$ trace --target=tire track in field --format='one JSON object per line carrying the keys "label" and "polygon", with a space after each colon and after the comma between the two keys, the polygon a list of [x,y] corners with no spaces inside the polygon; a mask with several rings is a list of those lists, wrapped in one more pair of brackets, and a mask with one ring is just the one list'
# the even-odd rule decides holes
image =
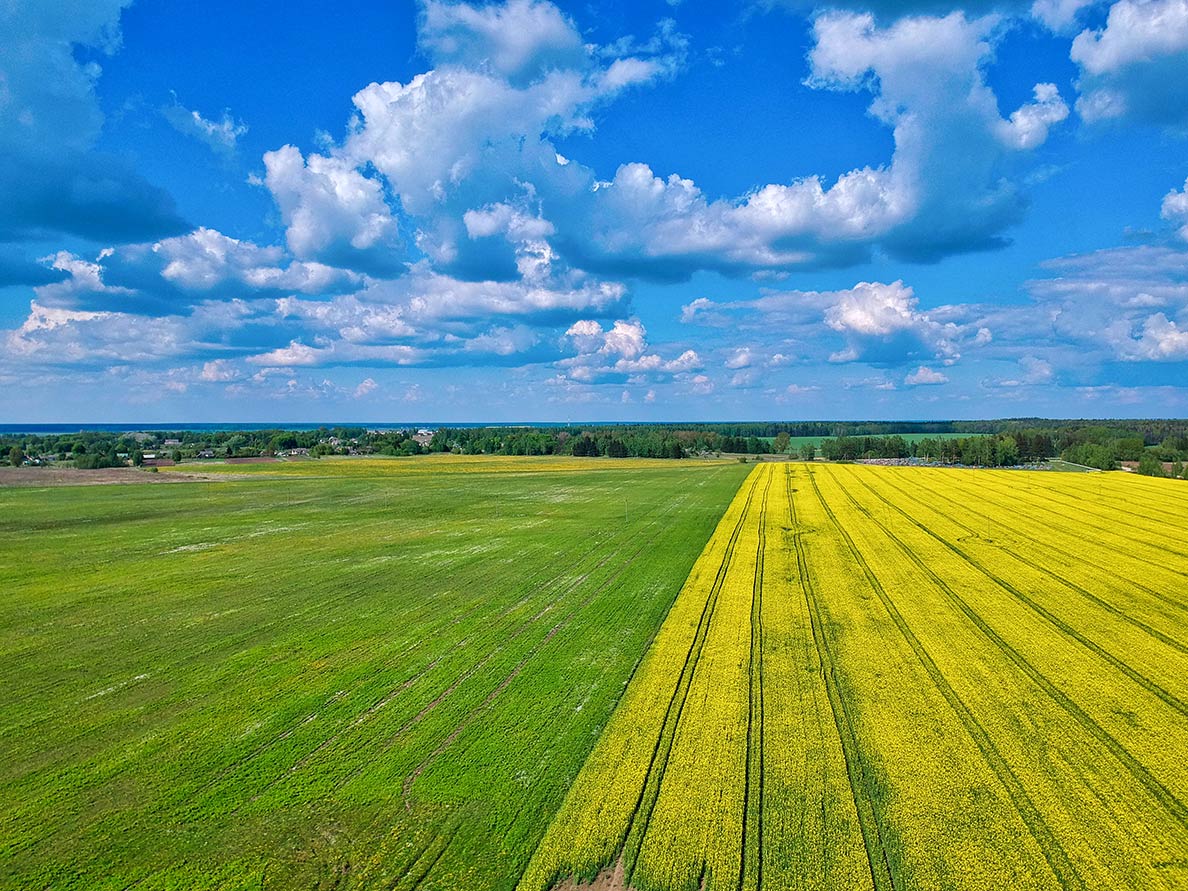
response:
{"label": "tire track in field", "polygon": [[675,687],[669,701],[639,794],[628,820],[626,832],[620,846],[620,856],[624,863],[625,883],[630,886],[664,776],[675,739],[676,729],[684,709],[696,667],[701,655],[720,592],[739,537],[749,514],[758,480],[757,475],[750,485],[742,511],[731,533],[702,611]]}
{"label": "tire track in field", "polygon": [[[1060,488],[1049,489],[1053,494],[1087,505],[1100,507],[1104,506],[1120,514],[1130,517],[1145,524],[1165,529],[1167,524],[1155,516],[1139,512],[1133,508],[1134,502],[1122,495],[1113,491],[1106,493],[1099,488],[1097,499],[1087,498],[1071,490]],[[1188,506],[1184,504],[1165,505],[1165,513],[1174,513],[1185,510]],[[1151,534],[1153,530],[1143,529],[1134,522],[1125,524],[1130,527]],[[1154,497],[1145,502],[1154,507],[1158,507],[1158,502]]]}
{"label": "tire track in field", "polygon": [[[649,652],[656,638],[676,603],[677,597],[675,595],[644,643],[639,649],[637,657],[621,687],[618,694],[609,705],[607,713],[608,718],[617,709],[624,694],[628,690],[644,660],[644,656]],[[524,875],[531,863],[532,857],[525,858],[513,887],[520,888]],[[563,734],[559,733],[554,735],[544,754],[542,763],[546,762]],[[508,822],[508,832],[513,827],[524,807],[523,800]],[[722,467],[717,467],[706,476],[711,479],[721,473]],[[699,488],[704,485],[704,481],[696,484]],[[555,808],[550,823],[556,816]],[[600,677],[606,674],[605,667]],[[569,720],[574,720],[571,713]]]}
{"label": "tire track in field", "polygon": [[[1045,575],[1072,589],[1118,618],[1131,624],[1180,652],[1188,653],[1187,645],[1127,613],[1115,605],[1008,546],[995,542],[996,546],[1003,552],[1036,571]],[[936,509],[889,479],[885,483],[906,498],[928,509]],[[1101,568],[1127,585],[1144,590],[1162,600],[1168,600],[1165,596],[1138,583]],[[945,518],[966,531],[973,538],[982,538],[974,528],[956,519],[950,513],[944,513]],[[866,486],[884,502],[891,504],[888,500],[864,482]],[[932,489],[928,490],[939,499],[945,497]],[[1063,552],[1055,548],[1048,549],[1065,557]],[[1033,540],[1032,544],[1043,544]],[[989,515],[983,515],[989,521]],[[1096,564],[1087,564],[1099,568]]]}
{"label": "tire track in field", "polygon": [[[517,639],[557,605],[561,600],[577,591],[593,573],[601,569],[621,554],[625,547],[632,542],[639,533],[655,528],[666,517],[686,501],[690,497],[686,494],[668,503],[658,515],[641,528],[631,530],[631,536],[624,530],[621,541],[615,550],[608,553],[595,565],[569,583],[536,613],[519,626],[479,662],[449,684],[446,689],[388,738],[376,755],[386,752],[460,686],[466,680],[473,676],[494,658],[506,650],[509,643]],[[604,581],[587,600],[570,611],[570,617],[622,573],[643,548],[651,544],[662,532],[662,528],[654,531],[651,537],[632,554],[628,561],[612,578]],[[371,764],[364,764],[340,779],[332,788],[336,790],[367,769]]]}
{"label": "tire track in field", "polygon": [[[440,655],[413,677],[403,682],[367,709],[349,725],[318,745],[287,770],[277,775],[251,797],[234,809],[233,813],[258,799],[312,759],[316,753],[331,744],[348,731],[355,729],[423,677],[446,657],[467,646],[479,635],[474,631]],[[506,648],[507,643],[518,638],[556,604],[555,598],[534,615],[524,621],[480,661],[450,683],[447,688],[398,729],[384,744],[377,755],[387,751],[459,686],[476,673]],[[584,574],[564,587],[557,597],[562,598],[576,590],[593,572],[601,568],[620,552],[630,541],[627,531],[623,529],[617,548]],[[304,717],[241,760],[240,766],[288,737],[310,718]],[[508,606],[492,618],[491,622],[501,620],[531,601],[530,596],[524,596]],[[333,792],[371,766],[370,761],[345,775],[332,785]],[[650,529],[686,499],[686,495],[670,504],[642,529]],[[533,581],[549,572],[547,565],[521,583],[521,587],[531,585]],[[412,652],[428,639],[427,634],[400,654]],[[566,573],[562,570],[550,577],[546,584],[552,584]],[[582,557],[594,555],[598,548],[593,548]],[[448,625],[456,625],[462,620],[456,617]]]}
{"label": "tire track in field", "polygon": [[[528,662],[579,613],[588,606],[634,564],[635,560],[665,531],[660,522],[674,512],[689,499],[689,492],[667,503],[654,519],[640,529],[632,529],[630,537],[624,532],[624,539],[635,541],[639,533],[654,528],[652,536],[638,546],[612,575],[605,579],[581,602],[575,606],[546,633],[516,665],[512,670],[484,699],[480,704],[471,710],[402,783],[402,798],[406,811],[411,810],[411,786],[436,758],[443,754],[465,729],[492,707],[493,702],[519,675]],[[621,546],[576,580],[564,594],[568,594],[578,589],[593,572],[605,565],[622,551]],[[518,631],[517,636],[555,606],[557,601],[552,601]],[[418,720],[439,704],[447,694],[442,694],[417,716]],[[406,724],[385,747],[385,751],[409,730]],[[484,664],[506,647],[502,645],[484,659]],[[369,828],[379,821],[381,814],[369,823]],[[348,776],[353,779],[365,767]],[[476,673],[477,668],[467,672],[467,677]],[[460,681],[451,686],[450,692],[459,685]]]}
{"label": "tire track in field", "polygon": [[[994,744],[993,739],[948,681],[899,611],[852,538],[839,521],[821,492],[811,471],[809,478],[815,492],[831,522],[843,540],[892,620],[933,682],[980,751],[984,760],[1002,784],[1021,819],[1039,848],[1058,882],[1064,889],[1086,889],[1085,885],[1062,846],[1053,834],[1016,774]],[[853,501],[848,492],[839,484],[839,488]],[[891,537],[884,527],[883,532]]]}
{"label": "tire track in field", "polygon": [[[1086,564],[1109,574],[1152,595],[1161,601],[1181,611],[1185,610],[1185,603],[1175,600],[1160,592],[1121,576],[1109,569],[1091,561],[1085,561]],[[1018,511],[1018,504],[1004,504],[989,497],[985,491],[988,487],[983,484],[972,487],[972,495],[970,485],[963,486],[960,481],[952,483],[953,487],[959,489],[967,494],[973,499],[981,500],[1007,511]],[[1145,558],[1125,550],[1114,548],[1127,559],[1160,570],[1182,575],[1188,575],[1169,568],[1166,564]],[[1035,543],[1061,554],[1066,553],[1053,546],[1044,544],[1034,539],[1030,540]],[[990,493],[1002,496],[998,489],[989,488]],[[992,519],[988,515],[982,514],[988,521]],[[1065,516],[1057,514],[1061,519],[1068,520]],[[1059,533],[1059,527],[1046,527],[1055,528]],[[935,489],[929,489],[935,494]],[[947,497],[942,494],[937,497]]]}
{"label": "tire track in field", "polygon": [[[614,575],[602,581],[592,594],[575,607],[546,634],[483,701],[470,712],[402,784],[402,798],[407,812],[411,807],[411,785],[432,760],[438,756],[504,691],[522,670],[525,664],[575,616],[630,567],[639,554],[646,550],[664,530],[659,524],[688,500],[689,492],[669,502],[645,525],[639,528],[624,529],[621,536],[623,540],[615,550],[609,553],[593,567],[573,581],[558,597],[562,598],[578,590],[593,573],[621,554],[625,545],[636,540],[640,533],[654,528],[653,534],[631,554]],[[493,658],[505,650],[508,642],[519,636],[558,604],[555,598],[520,627],[476,666],[470,669],[389,738],[380,751],[385,753],[434,709],[466,679],[472,676]],[[370,767],[368,762],[333,783],[331,791],[338,789]],[[433,844],[432,838],[426,846],[414,855],[412,865],[416,864]],[[368,832],[384,817],[382,810],[365,826]],[[651,508],[648,513],[656,512],[656,508]],[[428,870],[418,883],[428,875]]]}
{"label": "tire track in field", "polygon": [[[873,801],[860,791],[866,784],[866,773],[849,712],[839,689],[834,657],[829,648],[815,587],[808,569],[807,557],[801,537],[803,531],[797,531],[793,537],[800,583],[806,600],[811,629],[823,680],[846,767],[851,795],[863,839],[872,887],[877,891],[895,891],[896,883],[883,838],[883,832]],[[786,476],[789,517],[794,528],[800,526],[791,487],[791,471]],[[821,498],[811,471],[806,471],[815,491]]]}
{"label": "tire track in field", "polygon": [[[1121,539],[1130,546],[1138,545],[1179,558],[1183,561],[1188,561],[1188,554],[1162,545],[1145,541],[1128,539],[1114,528],[1087,522],[1085,517],[1094,517],[1091,513],[1084,511],[1077,517],[1072,517],[1045,504],[1028,501],[1031,507],[1053,515],[1066,523],[1074,522],[1081,527],[1092,529]],[[1183,577],[1188,578],[1188,572],[1176,569],[1160,562],[1138,556],[1128,549],[1127,557]],[[988,488],[983,483],[972,484],[975,490]],[[1017,503],[1009,508],[1017,510]]]}
{"label": "tire track in field", "polygon": [[[784,471],[789,520],[792,525],[790,530],[794,553],[796,554],[798,575],[803,590],[807,576],[807,561],[802,567],[800,550],[803,546],[799,538],[805,533],[795,528],[798,524],[792,495],[799,490],[792,488],[792,468],[786,466]],[[818,695],[815,690],[809,690],[820,753],[824,753],[828,750],[827,738],[828,734]],[[825,839],[828,821],[826,791],[830,781],[830,766],[828,757],[821,757],[820,762],[821,780],[820,815],[823,839]],[[817,651],[817,663],[822,664],[816,648],[816,632],[801,636],[806,665],[811,663],[813,653]],[[801,797],[806,803],[810,797],[810,749],[806,744]],[[806,838],[807,810],[803,806],[800,810],[800,839]],[[809,711],[805,701],[805,685],[801,682],[799,695],[802,715]],[[805,617],[812,632],[813,619],[806,593],[805,604]],[[822,848],[822,863],[824,874],[828,876],[827,848]],[[824,676],[823,667],[820,673]]]}
{"label": "tire track in field", "polygon": [[[450,651],[437,656],[416,673],[388,691],[369,706],[352,722],[308,753],[295,765],[289,769],[290,773],[304,765],[314,754],[340,737],[346,732],[360,726],[422,678],[452,652],[468,645],[478,633],[471,633],[453,645]],[[308,716],[303,716],[223,769],[219,774],[190,794],[196,794],[205,791],[293,734],[297,729],[309,720]],[[441,631],[433,631],[414,641],[393,658],[400,661],[420,648]],[[530,602],[528,597],[522,597],[488,619],[489,623],[499,621]],[[458,625],[484,605],[481,601],[445,623],[445,628]],[[288,774],[279,774],[249,800],[254,801],[283,779]],[[385,672],[387,667],[381,666],[364,678],[363,682]],[[543,569],[528,578],[529,585],[549,570]],[[563,573],[556,573],[547,583],[555,581]],[[425,578],[437,577],[439,572]]]}
{"label": "tire track in field", "polygon": [[885,534],[887,538],[935,583],[974,625],[1016,666],[1112,754],[1115,758],[1160,804],[1183,827],[1188,829],[1188,807],[1091,716],[989,626],[964,598],[927,566],[926,562],[900,541],[868,511],[856,501],[839,481],[839,487],[855,507]]}
{"label": "tire track in field", "polygon": [[[747,730],[742,832],[737,889],[742,891],[748,871],[748,854],[747,841],[751,824],[754,823],[755,853],[752,871],[756,877],[755,885],[756,891],[762,888],[763,864],[764,744],[763,635],[762,605],[763,597],[763,581],[768,501],[774,470],[769,468],[764,473],[766,480],[761,501],[752,591],[751,634],[748,673],[748,689],[749,709]],[[752,761],[757,761],[757,766],[753,769]],[[758,739],[756,753],[755,742],[756,734]]]}
{"label": "tire track in field", "polygon": [[[978,560],[930,529],[894,503],[882,496],[863,480],[855,477],[859,483],[878,499],[895,510],[910,523],[946,548],[978,572],[1025,605],[1068,638],[1107,662],[1131,680],[1184,716],[1188,716],[1188,704],[1172,693],[1132,668],[1120,659],[1084,635],[1025,593],[986,567]],[[873,518],[873,514],[866,508],[858,503],[847,491],[847,497],[866,515]],[[1065,583],[1061,577],[1051,574],[1058,582]],[[839,486],[845,491],[844,485],[835,478]]]}

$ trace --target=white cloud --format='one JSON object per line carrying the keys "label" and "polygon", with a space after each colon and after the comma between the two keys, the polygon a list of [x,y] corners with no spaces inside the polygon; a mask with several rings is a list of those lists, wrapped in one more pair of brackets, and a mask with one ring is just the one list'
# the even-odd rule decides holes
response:
{"label": "white cloud", "polygon": [[1017,363],[1020,372],[1017,377],[996,381],[993,386],[1005,388],[1017,388],[1026,386],[1047,384],[1054,379],[1054,369],[1051,362],[1032,355],[1027,355],[1019,359]]}
{"label": "white cloud", "polygon": [[512,81],[530,82],[557,68],[583,68],[589,64],[589,53],[575,25],[551,3],[534,0],[510,0],[505,4],[493,4],[477,7],[462,3],[448,3],[431,0],[422,7],[418,42],[439,64],[488,69]]}
{"label": "white cloud", "polygon": [[1188,3],[1183,0],[1120,0],[1111,6],[1105,29],[1082,31],[1073,41],[1071,57],[1087,74],[1098,75],[1115,72],[1136,63],[1148,62],[1157,57],[1179,53],[1188,48]]}
{"label": "white cloud", "polygon": [[[888,362],[905,361],[922,350],[951,363],[960,357],[958,342],[968,336],[968,332],[954,322],[934,319],[931,313],[919,312],[917,299],[912,288],[897,280],[890,284],[862,282],[845,291],[833,292],[833,303],[825,310],[824,321],[829,328],[846,336],[848,348],[832,355],[829,360],[837,362],[852,361],[861,358],[877,358]],[[982,336],[980,328],[974,340]]]}
{"label": "white cloud", "polygon": [[313,260],[331,258],[342,262],[345,255],[391,244],[396,234],[396,223],[384,198],[382,184],[359,173],[353,164],[336,157],[314,154],[305,159],[297,148],[287,145],[263,156],[266,170],[264,181],[276,201],[286,228],[286,239],[289,249],[300,259]]}
{"label": "white cloud", "polygon": [[1183,224],[1178,231],[1179,237],[1188,242],[1188,179],[1186,179],[1184,187],[1182,191],[1171,190],[1164,196],[1161,206],[1161,218],[1172,222]]}
{"label": "white cloud", "polygon": [[229,109],[224,110],[221,120],[206,119],[196,110],[188,109],[181,105],[175,96],[172,104],[165,107],[162,111],[166,119],[178,132],[195,138],[206,145],[217,154],[228,158],[234,155],[237,149],[239,138],[247,133],[249,128],[246,124],[233,118]]}
{"label": "white cloud", "polygon": [[362,398],[377,390],[379,386],[374,379],[368,377],[359,383],[355,388],[353,392],[353,398],[358,399]]}
{"label": "white cloud", "polygon": [[751,366],[754,360],[750,348],[746,347],[739,347],[734,350],[724,363],[726,368],[731,369],[742,369]]}
{"label": "white cloud", "polygon": [[565,339],[576,351],[576,355],[560,360],[557,364],[570,379],[586,382],[607,378],[633,377],[636,383],[647,380],[686,376],[702,367],[702,360],[695,350],[688,349],[672,359],[665,359],[650,347],[644,327],[637,319],[615,320],[610,329],[604,329],[599,322],[592,320],[581,320],[572,324],[565,334]]}
{"label": "white cloud", "polygon": [[904,379],[904,384],[908,386],[933,385],[937,385],[947,383],[949,379],[947,376],[940,372],[924,366],[919,366],[915,371],[908,374]]}
{"label": "white cloud", "polygon": [[1069,113],[1068,107],[1061,98],[1056,86],[1050,83],[1041,83],[1034,86],[1034,102],[1023,106],[1011,114],[1008,124],[1001,128],[1004,140],[1018,149],[1028,149],[1036,147],[1046,141],[1050,127],[1066,119]]}
{"label": "white cloud", "polygon": [[1147,317],[1134,338],[1130,336],[1116,344],[1121,358],[1132,361],[1179,361],[1188,360],[1188,329],[1183,329],[1161,312]]}
{"label": "white cloud", "polygon": [[1188,122],[1188,92],[1181,87],[1188,75],[1188,0],[1118,0],[1110,8],[1105,27],[1097,30],[1084,30],[1073,40],[1070,56],[1081,68],[1082,76],[1078,85],[1081,95],[1077,103],[1078,113],[1088,122],[1129,117],[1175,126]]}
{"label": "white cloud", "polygon": [[829,327],[840,332],[851,332],[868,336],[884,336],[902,330],[914,328],[919,319],[916,309],[918,301],[912,288],[904,285],[902,280],[889,284],[861,282],[848,291],[838,292],[838,301],[825,312],[825,320]]}
{"label": "white cloud", "polygon": [[1016,188],[1005,179],[1003,165],[1011,152],[1035,147],[1045,140],[1050,126],[1067,116],[1067,108],[1051,84],[1036,84],[1034,101],[1003,119],[983,73],[1002,31],[998,17],[968,19],[958,11],[943,17],[906,17],[885,28],[879,28],[870,14],[826,12],[814,22],[815,45],[810,53],[810,86],[846,90],[868,89],[876,93],[869,113],[894,128],[895,152],[890,167],[878,173],[896,197],[894,205],[910,209],[907,220],[884,240],[890,248],[915,258],[934,258],[947,252],[997,245],[1002,230],[1020,216],[1022,208]]}
{"label": "white cloud", "polygon": [[1035,0],[1030,8],[1032,16],[1042,22],[1049,30],[1059,34],[1067,33],[1070,29],[1074,27],[1082,11],[1089,7],[1096,5],[1101,0]]}
{"label": "white cloud", "polygon": [[199,377],[202,382],[223,383],[234,381],[241,376],[239,371],[229,360],[221,359],[204,362]]}
{"label": "white cloud", "polygon": [[288,346],[247,357],[246,361],[257,366],[274,367],[323,366],[353,364],[378,365],[410,365],[423,364],[427,358],[424,352],[409,345],[363,345],[340,341],[332,341],[322,345],[312,346],[293,340]]}
{"label": "white cloud", "polygon": [[188,235],[163,240],[152,245],[151,251],[164,263],[161,273],[162,278],[181,287],[196,291],[209,290],[228,281],[237,282],[261,290],[266,289],[289,290],[305,293],[320,293],[341,288],[348,284],[361,285],[362,277],[355,273],[314,262],[293,261],[284,265],[283,251],[277,247],[262,247],[224,235],[216,230],[201,227]]}

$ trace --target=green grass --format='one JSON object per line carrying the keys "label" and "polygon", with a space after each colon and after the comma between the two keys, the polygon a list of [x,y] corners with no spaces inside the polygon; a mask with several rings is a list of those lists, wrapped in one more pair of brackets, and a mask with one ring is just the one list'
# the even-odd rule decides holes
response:
{"label": "green grass", "polygon": [[408,462],[308,463],[228,468],[260,476],[205,483],[0,490],[0,887],[109,888],[512,888],[748,466],[602,461],[580,470],[561,462],[502,461],[428,465]]}

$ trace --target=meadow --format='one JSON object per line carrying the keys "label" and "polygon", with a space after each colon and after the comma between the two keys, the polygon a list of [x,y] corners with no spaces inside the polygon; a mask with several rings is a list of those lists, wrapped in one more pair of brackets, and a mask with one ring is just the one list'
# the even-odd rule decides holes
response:
{"label": "meadow", "polygon": [[1188,887],[1188,516],[1188,486],[1121,474],[1063,474],[786,463],[755,466],[718,525],[521,880],[521,891],[541,891],[569,875],[652,891],[747,889],[1172,889]]}
{"label": "meadow", "polygon": [[513,888],[695,561],[749,468],[735,463],[443,458],[331,460],[202,468],[228,477],[214,481],[0,490],[0,888]]}

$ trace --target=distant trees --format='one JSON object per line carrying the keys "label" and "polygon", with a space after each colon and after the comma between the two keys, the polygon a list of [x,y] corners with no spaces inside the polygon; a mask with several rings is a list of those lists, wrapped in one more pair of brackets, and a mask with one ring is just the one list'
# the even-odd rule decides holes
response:
{"label": "distant trees", "polygon": [[8,450],[8,461],[11,466],[18,467],[23,463],[24,453],[20,446],[14,445]]}
{"label": "distant trees", "polygon": [[1060,454],[1063,460],[1072,463],[1104,470],[1115,470],[1119,464],[1112,447],[1093,443],[1083,443],[1066,449]]}
{"label": "distant trees", "polygon": [[1166,476],[1162,462],[1157,459],[1153,454],[1145,453],[1139,457],[1137,470],[1139,474],[1156,477],[1162,477]]}
{"label": "distant trees", "polygon": [[776,436],[773,443],[774,452],[778,454],[783,454],[789,451],[790,435],[785,431],[780,431]]}

